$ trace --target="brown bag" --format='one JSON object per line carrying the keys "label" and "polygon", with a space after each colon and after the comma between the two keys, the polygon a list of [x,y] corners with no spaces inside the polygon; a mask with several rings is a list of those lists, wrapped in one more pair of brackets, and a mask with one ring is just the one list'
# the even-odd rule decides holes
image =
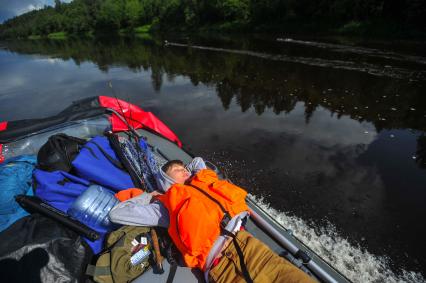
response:
{"label": "brown bag", "polygon": [[106,246],[106,250],[101,254],[96,263],[97,266],[89,265],[87,269],[86,274],[93,276],[94,281],[101,283],[120,283],[131,282],[142,274],[150,265],[147,257],[140,263],[133,266],[130,262],[133,246],[132,241],[141,237],[141,236],[149,238],[150,230],[152,228],[147,227],[131,226],[124,226],[119,229],[110,233],[107,237]]}

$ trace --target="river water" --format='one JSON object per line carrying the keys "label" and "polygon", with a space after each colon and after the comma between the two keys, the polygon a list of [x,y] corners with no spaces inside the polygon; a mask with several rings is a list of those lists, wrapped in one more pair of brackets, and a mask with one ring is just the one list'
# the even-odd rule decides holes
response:
{"label": "river water", "polygon": [[286,36],[179,37],[174,35],[155,39],[148,37],[133,39],[0,42],[0,121],[45,117],[55,114],[77,99],[98,95],[118,96],[153,112],[175,132],[190,151],[220,165],[234,182],[245,188],[282,223],[293,230],[296,235],[354,282],[424,282],[426,273],[426,246],[423,242],[426,226],[426,42],[365,41],[345,38],[296,37]]}

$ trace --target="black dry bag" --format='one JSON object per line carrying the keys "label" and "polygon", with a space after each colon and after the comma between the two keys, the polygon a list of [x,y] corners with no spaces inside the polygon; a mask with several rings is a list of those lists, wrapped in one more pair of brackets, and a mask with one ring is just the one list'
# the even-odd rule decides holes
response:
{"label": "black dry bag", "polygon": [[41,147],[38,153],[37,158],[38,167],[43,170],[51,172],[54,171],[59,170],[67,172],[71,172],[70,171],[72,167],[71,161],[72,162],[79,152],[81,148],[86,142],[86,140],[66,135],[67,134],[60,133],[49,137],[48,141]]}
{"label": "black dry bag", "polygon": [[36,283],[47,282],[85,282],[86,277],[84,271],[92,256],[91,250],[77,234],[55,221],[38,214],[34,214],[20,219],[7,229],[0,233],[0,277],[2,282],[32,282]]}

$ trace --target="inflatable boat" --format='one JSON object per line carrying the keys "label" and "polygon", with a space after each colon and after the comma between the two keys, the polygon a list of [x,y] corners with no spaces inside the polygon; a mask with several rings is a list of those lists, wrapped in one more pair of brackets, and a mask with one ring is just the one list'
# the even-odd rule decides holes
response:
{"label": "inflatable boat", "polygon": [[[64,133],[71,136],[87,139],[112,131],[124,135],[130,130],[146,140],[159,162],[164,162],[168,160],[179,159],[187,163],[192,160],[193,155],[184,149],[180,140],[172,131],[153,114],[145,111],[137,106],[115,98],[100,96],[77,101],[55,116],[43,119],[33,119],[7,122],[7,121],[0,122],[0,163],[19,155],[36,154],[42,145],[53,135],[59,133]],[[320,282],[350,282],[347,278],[326,262],[319,256],[295,237],[291,232],[277,222],[252,200],[248,197],[247,201],[251,211],[251,215],[246,227],[249,232],[262,241],[278,254],[284,257],[305,272]],[[201,272],[184,267],[178,267],[174,272],[173,282],[204,282]],[[170,282],[170,265],[164,261],[164,274],[154,274],[151,268],[133,282]],[[212,163],[210,167],[216,167]]]}

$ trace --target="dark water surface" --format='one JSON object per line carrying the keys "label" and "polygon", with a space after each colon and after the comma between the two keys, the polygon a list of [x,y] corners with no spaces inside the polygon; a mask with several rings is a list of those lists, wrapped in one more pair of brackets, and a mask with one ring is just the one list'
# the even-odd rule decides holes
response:
{"label": "dark water surface", "polygon": [[[55,114],[75,100],[96,95],[115,95],[153,112],[169,126],[192,152],[216,162],[225,168],[232,179],[284,215],[300,221],[299,234],[312,228],[317,236],[301,235],[338,266],[340,270],[356,282],[375,281],[424,281],[426,266],[426,246],[424,242],[426,225],[426,44],[409,42],[363,42],[340,38],[295,38],[273,37],[233,38],[180,38],[166,37],[162,39],[124,39],[105,41],[25,41],[0,43],[0,121],[44,117]],[[339,251],[326,251],[321,241],[332,237],[349,245]],[[374,271],[385,273],[390,266],[392,273],[380,278]],[[351,258],[342,264],[337,263],[340,257]],[[360,273],[371,274],[361,279]],[[410,271],[421,273],[414,276]]]}

